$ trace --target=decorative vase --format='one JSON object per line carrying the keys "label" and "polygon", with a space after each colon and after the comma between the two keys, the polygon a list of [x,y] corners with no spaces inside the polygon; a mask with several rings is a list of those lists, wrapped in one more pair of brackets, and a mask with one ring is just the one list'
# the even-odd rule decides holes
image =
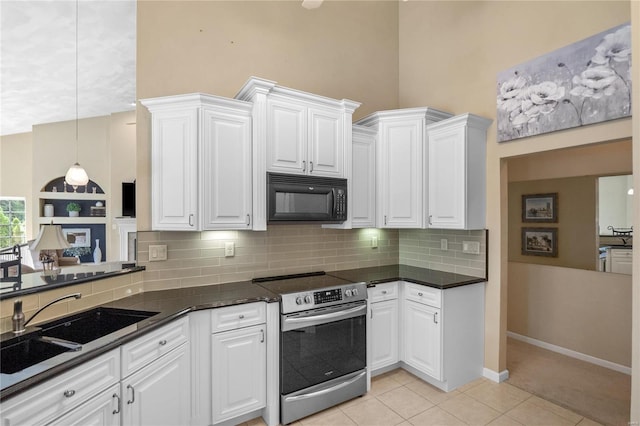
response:
{"label": "decorative vase", "polygon": [[100,248],[99,241],[99,239],[96,239],[96,243],[94,252],[93,253],[93,259],[96,264],[100,263],[102,258],[102,252]]}
{"label": "decorative vase", "polygon": [[54,206],[51,204],[45,204],[44,207],[44,216],[47,217],[53,217],[54,215]]}
{"label": "decorative vase", "polygon": [[69,211],[68,214],[69,212],[69,217],[77,217],[79,216],[79,212],[77,211]]}

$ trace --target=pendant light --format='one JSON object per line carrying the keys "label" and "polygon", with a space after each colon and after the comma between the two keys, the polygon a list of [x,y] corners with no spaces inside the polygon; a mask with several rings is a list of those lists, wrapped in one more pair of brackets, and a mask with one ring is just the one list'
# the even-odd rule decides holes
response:
{"label": "pendant light", "polygon": [[89,178],[86,172],[78,162],[78,129],[79,125],[78,120],[79,120],[78,111],[78,27],[79,15],[78,10],[79,0],[76,0],[76,59],[76,82],[75,80],[76,88],[76,124],[75,122],[76,130],[76,162],[70,167],[65,176],[65,180],[67,184],[71,185],[76,192],[78,186],[87,185]]}

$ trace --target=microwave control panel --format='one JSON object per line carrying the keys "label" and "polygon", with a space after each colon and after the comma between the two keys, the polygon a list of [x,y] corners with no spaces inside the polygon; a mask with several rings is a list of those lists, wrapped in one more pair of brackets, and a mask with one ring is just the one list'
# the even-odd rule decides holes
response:
{"label": "microwave control panel", "polygon": [[336,210],[336,215],[338,219],[346,219],[346,195],[344,189],[338,189],[336,192],[336,198],[335,202]]}

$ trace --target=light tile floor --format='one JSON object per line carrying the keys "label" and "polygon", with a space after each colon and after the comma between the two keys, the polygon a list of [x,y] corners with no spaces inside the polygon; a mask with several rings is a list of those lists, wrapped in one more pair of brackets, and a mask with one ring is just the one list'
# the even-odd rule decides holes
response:
{"label": "light tile floor", "polygon": [[[454,391],[446,393],[428,384],[404,370],[398,369],[372,379],[371,391],[363,396],[295,422],[291,426],[376,426],[409,425],[420,426],[443,425],[540,426],[590,426],[599,424],[573,412],[517,388],[507,383],[498,384],[486,379],[479,379]],[[242,424],[246,426],[255,426],[264,425],[261,418]]]}

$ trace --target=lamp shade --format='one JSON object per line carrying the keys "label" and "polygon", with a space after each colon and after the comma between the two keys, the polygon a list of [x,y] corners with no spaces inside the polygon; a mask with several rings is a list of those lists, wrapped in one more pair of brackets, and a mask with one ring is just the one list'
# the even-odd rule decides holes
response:
{"label": "lamp shade", "polygon": [[29,249],[36,251],[47,250],[55,250],[69,248],[70,246],[63,235],[61,230],[61,226],[52,224],[48,225],[43,225],[40,229],[38,236]]}
{"label": "lamp shade", "polygon": [[80,163],[75,163],[70,167],[65,176],[66,183],[72,186],[80,186],[88,184],[89,179],[88,175],[84,169],[78,164]]}

